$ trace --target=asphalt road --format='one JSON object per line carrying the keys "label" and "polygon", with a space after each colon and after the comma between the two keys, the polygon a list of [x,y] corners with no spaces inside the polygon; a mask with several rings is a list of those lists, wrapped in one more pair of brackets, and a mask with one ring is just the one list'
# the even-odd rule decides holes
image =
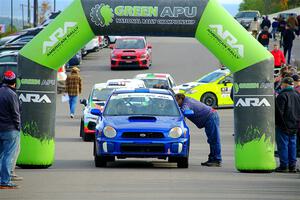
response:
{"label": "asphalt road", "polygon": [[[68,117],[68,105],[60,102],[60,97],[58,95],[56,123],[56,162],[50,169],[17,169],[17,173],[24,177],[24,181],[20,182],[21,189],[12,191],[0,191],[0,199],[26,199],[30,200],[55,199],[101,199],[106,200],[123,199],[138,200],[155,199],[159,200],[200,199],[274,199],[282,200],[293,199],[300,199],[300,174],[263,174],[241,173],[237,172],[234,167],[233,116],[233,109],[218,110],[221,118],[221,138],[224,164],[222,168],[209,168],[203,167],[199,164],[207,159],[208,151],[204,130],[198,130],[194,125],[190,124],[192,136],[191,141],[190,167],[186,169],[177,169],[175,164],[170,164],[164,161],[152,160],[137,160],[133,159],[118,161],[107,168],[95,168],[92,153],[92,143],[82,141],[79,137],[81,106],[77,106],[77,114],[74,120]],[[203,47],[193,39],[179,38],[147,38],[153,44],[153,65],[150,70],[116,71],[110,71],[109,60],[109,49],[104,49],[99,52],[88,55],[81,67],[81,73],[84,84],[84,90],[81,98],[86,98],[93,84],[99,82],[104,82],[108,79],[117,78],[130,78],[139,73],[150,72],[166,72],[172,74],[178,83],[191,81],[218,67],[218,61]]]}

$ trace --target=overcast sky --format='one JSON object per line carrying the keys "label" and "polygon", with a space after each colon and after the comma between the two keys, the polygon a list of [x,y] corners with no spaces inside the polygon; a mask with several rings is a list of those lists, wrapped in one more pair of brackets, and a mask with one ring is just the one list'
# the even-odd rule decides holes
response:
{"label": "overcast sky", "polygon": [[244,0],[220,0],[218,1],[222,4],[239,4]]}

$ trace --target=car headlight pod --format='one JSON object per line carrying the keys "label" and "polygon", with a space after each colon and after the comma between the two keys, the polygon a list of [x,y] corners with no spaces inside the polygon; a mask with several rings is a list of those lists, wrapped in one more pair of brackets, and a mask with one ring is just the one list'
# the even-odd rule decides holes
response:
{"label": "car headlight pod", "polygon": [[143,59],[147,58],[148,54],[146,53],[144,54],[143,54],[139,57],[142,59]]}
{"label": "car headlight pod", "polygon": [[172,128],[169,132],[169,137],[174,138],[178,138],[182,136],[183,132],[181,128],[179,127],[176,127]]}
{"label": "car headlight pod", "polygon": [[109,126],[105,126],[103,130],[103,134],[108,138],[112,138],[116,137],[117,133],[115,129],[113,127]]}

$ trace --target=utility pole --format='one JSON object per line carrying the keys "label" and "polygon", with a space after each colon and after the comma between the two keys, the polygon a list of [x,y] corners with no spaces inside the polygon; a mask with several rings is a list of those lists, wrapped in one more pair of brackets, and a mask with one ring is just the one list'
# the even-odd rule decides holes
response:
{"label": "utility pole", "polygon": [[21,4],[22,16],[22,27],[24,30],[25,25],[24,24],[24,4]]}
{"label": "utility pole", "polygon": [[34,0],[34,27],[37,27],[38,25],[38,0]]}
{"label": "utility pole", "polygon": [[57,11],[56,10],[56,0],[54,0],[53,4],[54,4],[53,8],[54,6],[54,11],[53,12]]}
{"label": "utility pole", "polygon": [[11,28],[11,32],[13,32],[13,0],[11,0],[11,23],[10,24]]}
{"label": "utility pole", "polygon": [[27,7],[28,5],[27,17],[27,21],[29,27],[31,23],[31,13],[30,4],[30,0],[28,0]]}

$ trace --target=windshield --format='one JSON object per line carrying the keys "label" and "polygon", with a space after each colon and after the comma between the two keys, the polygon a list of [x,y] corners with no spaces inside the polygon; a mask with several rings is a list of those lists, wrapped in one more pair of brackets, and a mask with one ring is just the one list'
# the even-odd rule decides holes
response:
{"label": "windshield", "polygon": [[114,90],[110,88],[105,88],[103,89],[94,89],[92,95],[92,100],[95,101],[106,101],[109,97],[111,93]]}
{"label": "windshield", "polygon": [[257,13],[255,12],[239,12],[236,16],[236,18],[252,18],[257,17]]}
{"label": "windshield", "polygon": [[203,77],[196,82],[203,83],[209,83],[213,82],[217,80],[223,76],[225,76],[225,73],[219,72],[215,72],[211,73]]}
{"label": "windshield", "polygon": [[143,49],[145,48],[145,44],[144,40],[140,39],[118,39],[116,42],[115,48],[118,49]]}
{"label": "windshield", "polygon": [[146,88],[154,88],[155,85],[159,85],[168,86],[168,81],[163,79],[142,79],[144,82],[146,86]]}
{"label": "windshield", "polygon": [[136,115],[141,116],[139,115],[146,116],[170,116],[179,117],[180,113],[172,96],[170,95],[159,94],[143,93],[128,93],[124,94],[116,94],[112,95],[106,106],[104,113],[104,116],[129,116]]}

